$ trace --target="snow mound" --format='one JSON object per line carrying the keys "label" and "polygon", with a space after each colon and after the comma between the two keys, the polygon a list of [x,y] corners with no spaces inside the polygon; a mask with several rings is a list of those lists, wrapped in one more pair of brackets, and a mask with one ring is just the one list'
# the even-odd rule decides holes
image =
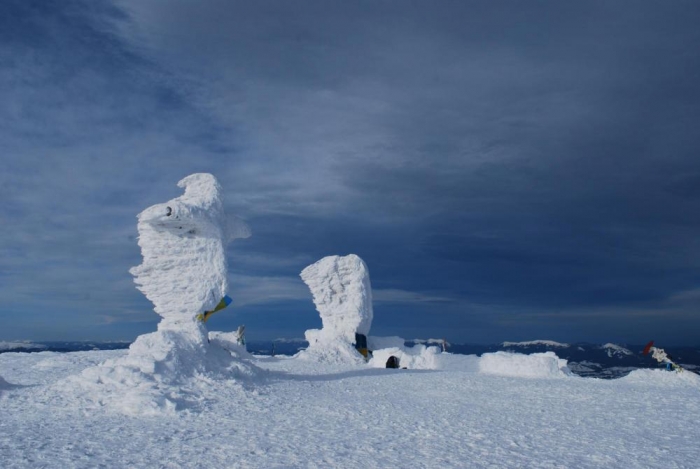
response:
{"label": "snow mound", "polygon": [[390,355],[399,358],[399,367],[410,369],[440,369],[442,366],[440,359],[441,352],[439,348],[434,346],[429,347],[419,344],[413,347],[393,347],[374,350],[372,358],[369,362],[369,366],[376,368],[385,368]]}
{"label": "snow mound", "polygon": [[353,344],[340,340],[329,340],[321,335],[319,330],[306,330],[306,337],[309,344],[308,348],[297,353],[295,357],[302,360],[311,361],[329,364],[350,364],[361,365],[365,364],[365,359],[356,349]]}
{"label": "snow mound", "polygon": [[153,333],[142,335],[131,345],[127,354],[122,357],[108,360],[99,365],[85,369],[82,373],[58,382],[55,386],[64,393],[78,394],[95,407],[106,407],[117,412],[134,416],[167,414],[186,409],[196,410],[202,405],[203,384],[226,380],[235,386],[234,380],[247,384],[254,382],[261,372],[250,360],[247,354],[237,349],[224,348],[218,343],[201,343],[184,331],[160,330]]}
{"label": "snow mound", "polygon": [[208,335],[210,343],[217,345],[222,348],[236,353],[237,355],[252,359],[253,357],[247,350],[245,345],[241,345],[239,335],[237,331],[229,332],[210,331]]}
{"label": "snow mound", "polygon": [[662,369],[635,369],[626,376],[619,379],[622,381],[633,383],[654,384],[662,386],[667,386],[671,387],[678,386],[685,386],[689,385],[700,388],[700,377],[699,375],[687,370],[681,372],[669,371]]}
{"label": "snow mound", "polygon": [[184,194],[165,203],[151,206],[138,215],[139,244],[144,263],[131,269],[138,287],[154,305],[155,312],[162,317],[156,332],[140,336],[129,348],[127,355],[84,370],[82,374],[58,385],[84,389],[89,399],[100,405],[110,405],[127,414],[152,414],[192,406],[197,399],[197,382],[206,379],[249,377],[256,373],[256,367],[242,359],[240,350],[228,348],[222,340],[210,343],[205,325],[196,318],[198,314],[214,308],[227,292],[227,270],[224,244],[232,237],[250,234],[242,229],[230,235],[224,227],[226,222],[220,187],[214,176],[207,174],[193,174],[181,180],[177,185],[185,190]]}
{"label": "snow mound", "polygon": [[563,359],[558,358],[554,352],[537,353],[529,355],[498,351],[494,353],[486,353],[482,355],[479,361],[479,372],[483,374],[518,377],[537,378],[551,378],[567,376],[571,374],[567,366],[567,361]]}
{"label": "snow mound", "polygon": [[532,340],[534,341],[512,342],[503,342],[502,345],[504,347],[518,347],[537,346],[537,345],[553,347],[562,348],[566,348],[571,346],[565,343],[561,343],[549,340]]}
{"label": "snow mound", "polygon": [[186,192],[181,196],[164,203],[151,206],[138,215],[139,244],[144,262],[130,270],[139,289],[155,306],[155,311],[168,323],[190,322],[197,314],[214,308],[227,291],[227,269],[224,248],[224,228],[225,218],[220,186],[212,174],[193,174],[181,180],[178,184]]}
{"label": "snow mound", "polygon": [[373,317],[372,294],[368,269],[364,262],[357,255],[351,254],[347,256],[328,256],[305,268],[300,275],[311,291],[314,303],[322,321],[322,330],[307,330],[305,336],[309,344],[308,349],[299,354],[301,358],[338,362],[363,360],[362,356],[353,348],[356,333],[368,335]]}

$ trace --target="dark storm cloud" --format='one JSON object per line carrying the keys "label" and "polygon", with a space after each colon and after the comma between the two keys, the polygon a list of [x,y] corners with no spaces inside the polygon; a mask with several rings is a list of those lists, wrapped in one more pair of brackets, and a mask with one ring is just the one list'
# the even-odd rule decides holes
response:
{"label": "dark storm cloud", "polygon": [[[21,263],[22,254],[82,251],[80,239],[95,239],[112,247],[108,256],[88,249],[116,278],[138,260],[133,216],[148,205],[176,196],[175,182],[192,171],[211,171],[222,181],[230,208],[248,219],[255,236],[230,247],[232,286],[246,322],[258,311],[305,315],[312,306],[297,272],[324,255],[356,252],[368,263],[378,295],[377,317],[398,319],[408,333],[450,331],[463,340],[531,339],[541,330],[560,340],[586,339],[608,319],[611,340],[635,340],[665,325],[664,314],[674,316],[680,341],[693,339],[680,329],[698,325],[693,310],[699,277],[700,140],[695,129],[700,118],[700,31],[696,25],[700,9],[694,2],[265,2],[117,0],[116,4],[71,2],[53,6],[22,2],[5,4],[1,74],[8,119],[0,120],[2,143],[9,149],[1,215],[21,229],[5,244],[7,269],[39,270],[41,263]],[[625,336],[634,311],[645,311],[644,330]],[[59,254],[56,261],[87,278],[100,269],[76,266]],[[118,293],[138,305],[138,293],[126,286]],[[37,233],[53,233],[40,250]],[[16,294],[26,282],[15,277]]]}

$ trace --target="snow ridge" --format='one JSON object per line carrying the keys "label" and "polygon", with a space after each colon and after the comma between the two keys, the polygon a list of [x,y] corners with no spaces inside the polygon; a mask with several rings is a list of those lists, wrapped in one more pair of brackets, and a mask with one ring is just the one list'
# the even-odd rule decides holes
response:
{"label": "snow ridge", "polygon": [[563,348],[570,347],[570,345],[565,343],[561,343],[549,340],[532,340],[534,341],[514,342],[503,342],[502,345],[504,347],[525,347],[529,346],[540,345],[552,347],[558,347]]}

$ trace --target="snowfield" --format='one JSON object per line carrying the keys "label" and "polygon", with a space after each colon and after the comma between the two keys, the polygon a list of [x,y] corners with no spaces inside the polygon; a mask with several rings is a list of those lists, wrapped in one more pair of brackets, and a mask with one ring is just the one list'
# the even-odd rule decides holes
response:
{"label": "snowfield", "polygon": [[[356,255],[326,257],[301,271],[322,320],[323,329],[306,331],[309,348],[292,357],[253,356],[244,349],[242,333],[208,332],[205,312],[226,304],[227,280],[225,244],[233,238],[251,235],[245,224],[227,222],[219,184],[211,174],[190,174],[178,184],[186,193],[140,212],[138,227],[143,263],[131,270],[139,289],[151,300],[162,319],[156,331],[139,336],[127,350],[76,352],[3,353],[0,357],[0,468],[426,468],[601,468],[695,468],[700,460],[700,377],[690,372],[636,371],[622,379],[607,381],[572,376],[566,362],[551,351],[529,355],[506,352],[487,353],[480,356],[441,353],[441,348],[419,344],[408,348],[401,337],[367,337],[374,316],[368,266]],[[363,336],[374,353],[368,364],[352,343]],[[391,356],[399,359],[401,370],[384,367]],[[516,345],[566,345],[537,340]]]}
{"label": "snowfield", "polygon": [[620,380],[602,380],[569,376],[553,353],[530,356],[500,352],[479,357],[439,353],[422,347],[413,357],[430,356],[434,369],[385,369],[363,364],[328,364],[298,357],[242,356],[235,358],[257,371],[246,378],[220,378],[204,374],[191,378],[179,407],[148,416],[127,416],[112,405],[99,406],[99,395],[91,399],[67,386],[73,377],[103,361],[124,358],[128,351],[4,353],[0,359],[0,406],[0,465],[4,468],[168,468],[191,467],[252,468],[414,468],[697,468],[700,460],[700,377],[690,372],[678,373],[641,369]]}

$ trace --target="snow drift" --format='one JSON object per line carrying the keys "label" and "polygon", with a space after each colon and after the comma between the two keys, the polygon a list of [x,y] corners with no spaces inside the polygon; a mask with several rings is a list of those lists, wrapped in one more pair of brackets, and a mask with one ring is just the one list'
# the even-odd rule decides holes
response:
{"label": "snow drift", "polygon": [[398,358],[400,367],[410,369],[438,369],[442,368],[440,357],[441,353],[440,349],[435,346],[426,347],[425,345],[420,344],[413,347],[404,347],[406,346],[384,348],[377,350],[373,350],[372,358],[369,362],[369,366],[377,368],[384,368],[390,356],[394,356]]}
{"label": "snow drift", "polygon": [[528,355],[500,351],[493,353],[486,353],[482,355],[479,361],[479,373],[515,377],[540,378],[550,378],[567,376],[571,374],[567,366],[567,361],[563,359],[558,358],[554,352],[537,353]]}
{"label": "snow drift", "polygon": [[[100,404],[113,403],[123,412],[134,414],[173,410],[188,399],[181,398],[182,390],[187,389],[192,378],[251,376],[255,368],[244,360],[238,350],[227,350],[217,342],[210,344],[204,324],[196,318],[198,314],[214,308],[227,291],[227,269],[224,244],[231,238],[250,234],[245,227],[227,229],[220,186],[212,174],[193,174],[181,180],[177,185],[186,191],[183,195],[167,202],[149,207],[138,215],[139,244],[144,263],[131,269],[138,287],[153,304],[155,312],[162,317],[156,332],[139,336],[130,347],[127,355],[83,371],[81,378],[83,386],[89,390],[88,396]],[[192,391],[190,397],[196,399],[196,391]]]}
{"label": "snow drift", "polygon": [[4,389],[8,389],[12,387],[13,386],[6,381],[5,381],[1,375],[0,378],[0,391]]}
{"label": "snow drift", "polygon": [[309,345],[308,349],[300,354],[303,359],[313,356],[324,361],[360,361],[364,359],[353,347],[356,333],[365,335],[369,333],[373,317],[372,296],[369,274],[366,264],[357,255],[351,254],[347,256],[328,256],[305,268],[300,275],[311,291],[314,303],[322,321],[322,329],[307,330],[305,335]]}

